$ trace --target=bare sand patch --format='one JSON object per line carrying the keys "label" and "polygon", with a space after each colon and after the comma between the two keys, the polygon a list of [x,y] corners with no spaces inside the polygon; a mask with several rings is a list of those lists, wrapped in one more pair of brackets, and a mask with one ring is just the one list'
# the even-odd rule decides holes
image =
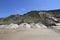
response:
{"label": "bare sand patch", "polygon": [[[50,29],[42,29],[44,28],[40,29],[36,28],[38,29],[19,29],[21,30],[18,29],[13,32],[11,31],[13,30],[6,31],[5,29],[5,32],[1,33],[0,34],[0,40],[60,40],[60,34],[57,33]],[[3,29],[3,31],[4,31],[4,30]]]}

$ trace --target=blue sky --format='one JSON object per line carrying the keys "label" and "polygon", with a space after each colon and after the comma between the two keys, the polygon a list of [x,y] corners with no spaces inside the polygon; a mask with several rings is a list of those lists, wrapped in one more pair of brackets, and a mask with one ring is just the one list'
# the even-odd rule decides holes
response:
{"label": "blue sky", "polygon": [[12,14],[23,14],[30,11],[35,10],[47,10],[60,9],[60,0],[0,0],[0,17],[6,17]]}

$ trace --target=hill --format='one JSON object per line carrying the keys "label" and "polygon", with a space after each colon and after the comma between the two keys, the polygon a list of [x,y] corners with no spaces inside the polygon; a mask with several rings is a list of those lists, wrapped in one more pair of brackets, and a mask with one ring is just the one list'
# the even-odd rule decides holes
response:
{"label": "hill", "polygon": [[21,15],[17,14],[15,15],[11,15],[7,17],[3,18],[0,18],[0,24],[4,24],[17,23],[17,24],[24,23],[39,23],[37,22],[46,23],[56,23],[60,22],[60,9],[56,10],[52,10],[44,11],[45,10],[37,11],[32,11],[25,13],[27,14]]}

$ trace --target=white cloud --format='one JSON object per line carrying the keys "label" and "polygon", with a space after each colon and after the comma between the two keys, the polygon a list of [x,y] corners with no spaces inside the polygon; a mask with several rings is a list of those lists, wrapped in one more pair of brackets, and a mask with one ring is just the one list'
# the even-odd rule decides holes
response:
{"label": "white cloud", "polygon": [[21,9],[15,10],[18,11],[22,11],[27,10],[23,8]]}
{"label": "white cloud", "polygon": [[27,10],[23,8],[19,9],[18,9],[11,13],[14,14],[24,14],[24,10],[25,11]]}

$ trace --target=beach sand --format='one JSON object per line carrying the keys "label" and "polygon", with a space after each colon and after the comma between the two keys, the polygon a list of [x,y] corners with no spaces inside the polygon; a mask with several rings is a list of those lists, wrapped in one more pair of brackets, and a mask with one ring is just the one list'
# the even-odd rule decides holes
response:
{"label": "beach sand", "polygon": [[15,29],[12,33],[11,31],[13,30],[7,30],[9,31],[5,30],[0,30],[0,40],[60,40],[60,34],[54,31],[55,30],[41,28],[42,29],[35,28],[37,29],[20,29],[15,31]]}

